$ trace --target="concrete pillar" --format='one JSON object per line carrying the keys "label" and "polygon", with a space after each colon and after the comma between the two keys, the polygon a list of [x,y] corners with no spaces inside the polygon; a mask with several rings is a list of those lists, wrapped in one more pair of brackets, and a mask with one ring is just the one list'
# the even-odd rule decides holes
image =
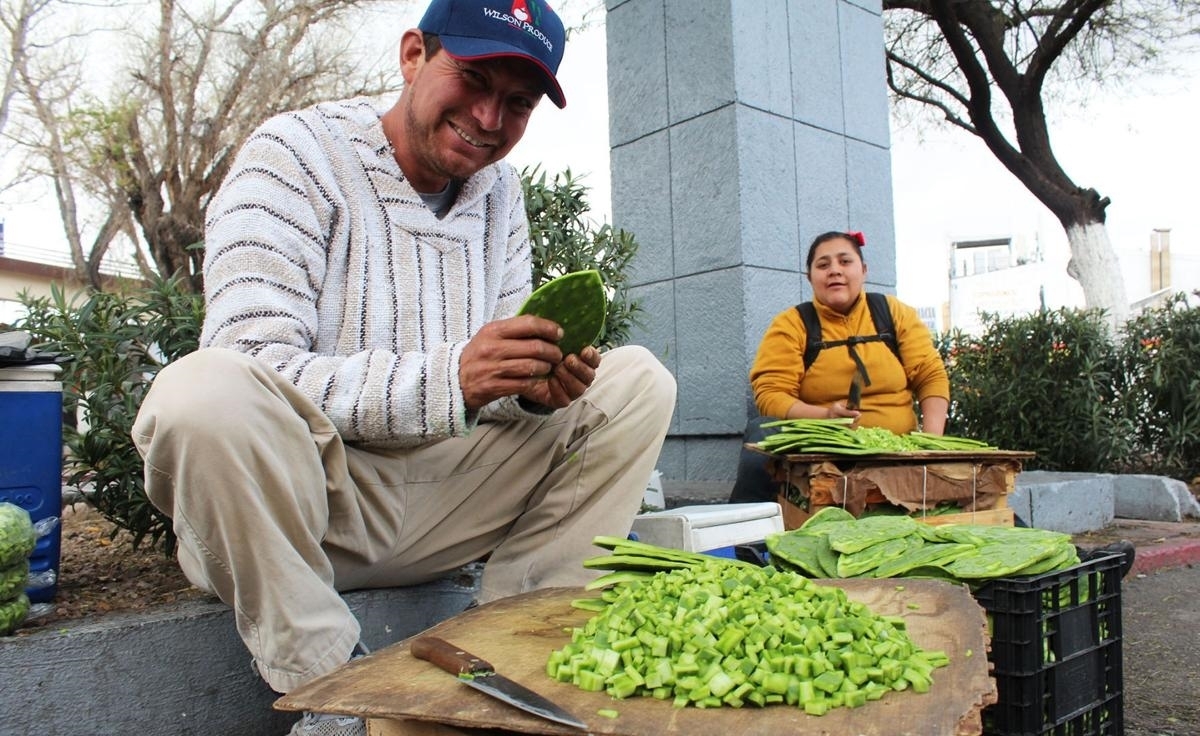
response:
{"label": "concrete pillar", "polygon": [[634,233],[641,247],[632,269],[633,294],[645,307],[644,323],[632,340],[656,352],[675,373],[679,388],[677,411],[658,467],[669,481],[732,481],[744,426],[752,408],[747,374],[763,331],[776,313],[812,295],[802,267],[807,245],[816,234],[833,228],[866,232],[871,289],[894,292],[895,274],[888,117],[880,3],[837,0],[608,0],[606,7],[613,225]]}

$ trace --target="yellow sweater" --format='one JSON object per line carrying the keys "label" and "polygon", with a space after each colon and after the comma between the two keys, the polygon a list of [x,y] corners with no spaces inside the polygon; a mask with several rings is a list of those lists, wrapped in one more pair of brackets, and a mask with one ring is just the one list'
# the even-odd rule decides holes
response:
{"label": "yellow sweater", "polygon": [[[860,426],[884,427],[901,435],[917,428],[912,402],[936,395],[949,400],[949,380],[942,360],[933,343],[930,333],[913,308],[888,295],[888,300],[902,360],[898,361],[885,342],[879,341],[856,345],[855,349],[866,367],[872,384],[862,389]],[[804,324],[797,310],[792,306],[775,317],[763,337],[750,373],[750,379],[758,411],[765,416],[783,418],[796,399],[809,404],[824,406],[847,399],[855,364],[845,345],[822,349],[806,373],[803,362],[806,340]],[[864,295],[860,296],[850,313],[843,316],[819,302],[814,302],[822,328],[822,341],[844,340],[851,336],[877,335]]]}

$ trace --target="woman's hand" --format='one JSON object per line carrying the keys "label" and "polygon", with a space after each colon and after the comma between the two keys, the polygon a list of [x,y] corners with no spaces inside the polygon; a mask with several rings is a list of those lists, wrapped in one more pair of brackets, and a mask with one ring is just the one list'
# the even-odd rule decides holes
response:
{"label": "woman's hand", "polygon": [[809,404],[797,399],[787,412],[787,419],[807,418],[812,419],[849,418],[855,419],[851,427],[857,427],[858,420],[861,415],[860,411],[847,408],[845,402],[836,402],[829,407],[813,404]]}
{"label": "woman's hand", "polygon": [[826,416],[829,418],[853,418],[854,420],[850,427],[857,427],[859,417],[861,416],[861,411],[848,408],[844,402],[838,401],[828,407]]}

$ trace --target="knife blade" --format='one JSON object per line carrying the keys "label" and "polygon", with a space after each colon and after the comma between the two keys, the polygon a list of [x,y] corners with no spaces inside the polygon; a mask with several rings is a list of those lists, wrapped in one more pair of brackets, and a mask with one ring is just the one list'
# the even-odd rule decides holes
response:
{"label": "knife blade", "polygon": [[852,410],[858,410],[860,406],[863,384],[861,377],[857,369],[852,376],[848,394],[848,399],[846,403],[846,408]]}
{"label": "knife blade", "polygon": [[458,676],[460,682],[534,715],[569,726],[586,730],[587,726],[569,713],[542,696],[497,673],[490,663],[453,645],[439,637],[426,636],[415,639],[410,645],[410,651],[416,658],[428,661],[449,673]]}

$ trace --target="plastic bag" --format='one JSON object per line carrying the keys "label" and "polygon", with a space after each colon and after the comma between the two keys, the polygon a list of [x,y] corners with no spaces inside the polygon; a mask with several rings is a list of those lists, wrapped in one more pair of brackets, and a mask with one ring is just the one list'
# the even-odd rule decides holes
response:
{"label": "plastic bag", "polygon": [[28,512],[24,509],[12,503],[0,502],[0,569],[7,569],[30,557],[34,549],[39,535]]}
{"label": "plastic bag", "polygon": [[26,594],[22,592],[12,599],[0,602],[0,635],[7,635],[16,629],[25,619],[30,609],[30,601]]}

